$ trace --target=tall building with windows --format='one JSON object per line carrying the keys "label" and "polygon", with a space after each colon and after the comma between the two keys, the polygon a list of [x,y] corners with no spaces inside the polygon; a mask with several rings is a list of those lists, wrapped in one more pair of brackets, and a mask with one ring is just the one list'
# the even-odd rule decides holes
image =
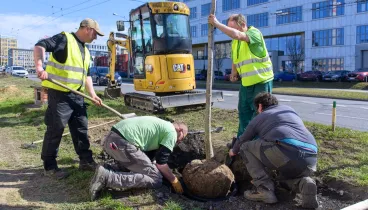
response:
{"label": "tall building with windows", "polygon": [[9,49],[8,56],[9,60],[8,61],[8,65],[11,66],[22,66],[27,69],[30,68],[35,68],[34,63],[33,50],[25,49],[20,49],[16,48],[14,49]]}
{"label": "tall building with windows", "polygon": [[[368,0],[351,1],[343,0],[306,0],[302,1],[288,0],[218,0],[216,14],[218,20],[226,24],[227,18],[232,14],[241,13],[246,17],[248,24],[257,27],[263,34],[273,65],[275,72],[282,71],[304,71],[319,70],[323,71],[338,70],[351,70],[368,69]],[[192,0],[182,0],[190,9],[190,26],[196,70],[207,69],[207,55],[208,29],[207,18],[209,14],[211,0],[196,1]],[[224,72],[231,67],[230,53],[231,49],[231,39],[220,31],[215,31],[216,48],[222,54],[216,57],[224,59],[219,69]]]}
{"label": "tall building with windows", "polygon": [[13,37],[4,36],[0,35],[0,66],[7,66],[8,64],[8,53],[9,49],[17,48],[17,39]]}

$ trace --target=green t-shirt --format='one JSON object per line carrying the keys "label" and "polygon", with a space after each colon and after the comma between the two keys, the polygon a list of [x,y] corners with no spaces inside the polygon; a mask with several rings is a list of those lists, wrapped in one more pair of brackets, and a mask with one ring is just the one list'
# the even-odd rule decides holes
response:
{"label": "green t-shirt", "polygon": [[177,140],[177,133],[173,124],[167,121],[160,119],[156,117],[148,116],[143,116],[141,117],[136,117],[123,120],[113,126],[117,130],[126,138],[126,140],[138,147],[143,151],[150,151],[158,149],[162,145],[166,147],[172,152]]}
{"label": "green t-shirt", "polygon": [[[262,58],[266,56],[267,52],[267,50],[264,44],[263,37],[262,33],[259,30],[251,26],[251,27],[247,30],[246,34],[248,37],[250,41],[248,44],[250,49],[252,53],[258,57]],[[253,29],[254,30],[249,30],[249,29]]]}

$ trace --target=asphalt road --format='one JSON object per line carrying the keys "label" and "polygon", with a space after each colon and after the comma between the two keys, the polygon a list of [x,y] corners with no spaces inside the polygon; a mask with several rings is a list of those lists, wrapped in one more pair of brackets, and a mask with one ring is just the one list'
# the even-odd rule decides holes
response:
{"label": "asphalt road", "polygon": [[[283,104],[288,105],[294,108],[304,121],[307,121],[330,125],[332,120],[332,105],[333,101],[337,101],[337,121],[336,126],[348,128],[356,130],[368,131],[368,102],[350,100],[332,99],[308,97],[281,95],[276,95],[280,103]],[[225,109],[237,109],[238,97],[238,91],[223,91],[225,100],[222,102],[215,102],[214,107]],[[130,92],[135,92],[133,84],[122,84],[121,89],[123,93]],[[106,86],[95,86],[95,89],[103,91]],[[29,79],[35,80],[39,80],[32,75]]]}

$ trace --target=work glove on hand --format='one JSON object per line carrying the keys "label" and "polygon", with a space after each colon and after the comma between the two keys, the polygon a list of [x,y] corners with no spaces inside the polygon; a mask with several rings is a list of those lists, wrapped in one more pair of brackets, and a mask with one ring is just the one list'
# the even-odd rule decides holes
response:
{"label": "work glove on hand", "polygon": [[175,192],[181,194],[184,192],[181,184],[177,177],[175,177],[174,181],[171,183],[173,188],[174,188]]}

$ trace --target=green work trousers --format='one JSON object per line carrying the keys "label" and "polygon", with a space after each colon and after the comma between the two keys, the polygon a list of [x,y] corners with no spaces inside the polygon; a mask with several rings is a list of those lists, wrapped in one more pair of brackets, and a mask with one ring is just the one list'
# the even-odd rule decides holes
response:
{"label": "green work trousers", "polygon": [[242,135],[250,121],[255,117],[257,109],[254,106],[254,99],[257,94],[263,92],[267,92],[272,93],[273,80],[270,81],[265,83],[260,83],[250,86],[243,86],[241,85],[239,92],[238,110],[239,116],[239,124],[237,138],[238,136]]}

